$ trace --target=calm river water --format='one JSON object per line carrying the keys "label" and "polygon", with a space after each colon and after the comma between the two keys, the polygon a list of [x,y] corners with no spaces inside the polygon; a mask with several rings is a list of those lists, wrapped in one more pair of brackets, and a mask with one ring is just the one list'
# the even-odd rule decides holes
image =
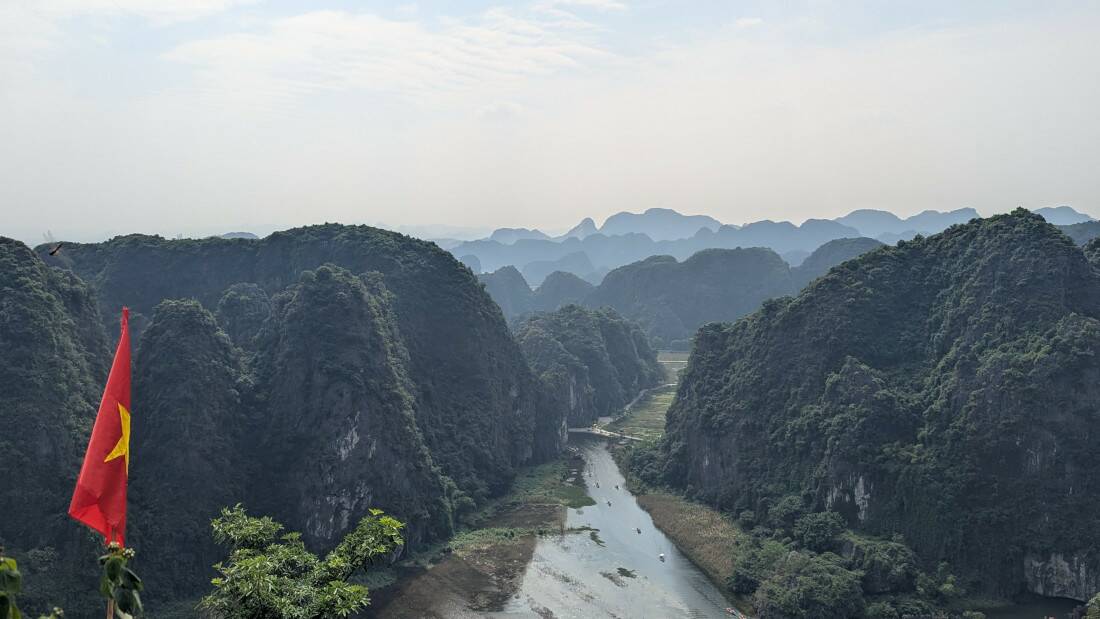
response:
{"label": "calm river water", "polygon": [[715,586],[654,526],[650,517],[624,487],[624,480],[603,441],[598,439],[575,440],[586,460],[586,479],[589,493],[597,503],[593,506],[568,510],[566,527],[594,529],[563,536],[547,536],[539,540],[532,561],[527,567],[521,587],[502,612],[494,613],[494,617],[552,616],[559,619],[609,617],[648,619],[729,617],[724,610],[729,604]]}

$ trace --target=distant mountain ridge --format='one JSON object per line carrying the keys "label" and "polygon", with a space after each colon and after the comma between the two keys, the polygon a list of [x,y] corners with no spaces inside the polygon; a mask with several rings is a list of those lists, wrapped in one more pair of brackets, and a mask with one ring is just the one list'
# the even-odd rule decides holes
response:
{"label": "distant mountain ridge", "polygon": [[766,248],[705,249],[682,261],[667,255],[656,255],[611,271],[597,287],[572,274],[561,271],[551,273],[533,292],[521,273],[511,266],[478,277],[512,324],[533,312],[553,311],[571,303],[593,308],[610,307],[625,318],[637,322],[652,343],[663,348],[688,349],[693,333],[705,323],[734,320],[756,309],[767,299],[796,293],[808,283],[826,273],[831,267],[884,245],[874,239],[848,238],[829,241],[816,250],[798,267],[792,267],[773,251]]}
{"label": "distant mountain ridge", "polygon": [[974,208],[962,208],[947,212],[928,210],[906,218],[901,218],[888,211],[868,209],[857,210],[834,221],[855,228],[864,236],[878,238],[884,235],[908,235],[937,233],[953,225],[964,223],[980,216]]}
{"label": "distant mountain ridge", "polygon": [[610,216],[599,230],[600,233],[609,236],[636,233],[645,234],[655,241],[667,241],[688,238],[694,235],[702,229],[717,230],[724,224],[713,218],[703,215],[683,215],[674,210],[665,208],[651,208],[642,213],[621,212]]}
{"label": "distant mountain ridge", "polygon": [[[963,208],[944,212],[928,210],[903,218],[884,210],[860,209],[834,219],[809,219],[799,225],[786,221],[761,220],[740,226],[725,224],[705,215],[684,215],[671,209],[653,208],[641,213],[624,212],[613,215],[599,228],[591,218],[586,218],[563,235],[552,237],[540,231],[521,228],[501,228],[488,238],[454,244],[446,248],[468,264],[478,264],[482,272],[492,272],[509,264],[525,272],[530,263],[538,262],[539,279],[554,268],[546,263],[562,260],[565,256],[583,252],[592,266],[575,257],[571,258],[582,270],[563,268],[597,285],[605,272],[654,255],[671,255],[682,261],[704,248],[767,247],[782,255],[793,265],[825,243],[836,239],[864,237],[891,244],[921,235],[927,236],[981,216],[974,208]],[[1081,226],[1078,236],[1090,234],[1085,226],[1094,219],[1067,206],[1039,208],[1033,211],[1057,226]]]}

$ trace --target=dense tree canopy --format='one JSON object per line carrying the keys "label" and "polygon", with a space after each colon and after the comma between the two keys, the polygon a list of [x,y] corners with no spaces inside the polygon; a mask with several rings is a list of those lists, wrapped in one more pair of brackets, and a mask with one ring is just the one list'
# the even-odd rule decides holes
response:
{"label": "dense tree canopy", "polygon": [[516,330],[516,337],[533,368],[546,385],[546,391],[561,402],[568,411],[568,424],[574,426],[587,426],[599,417],[615,415],[642,390],[659,384],[665,375],[645,337],[636,324],[626,320],[610,309],[589,310],[576,305],[568,305],[554,312],[534,315],[519,325]]}
{"label": "dense tree canopy", "polygon": [[[1030,588],[1077,597],[1090,584],[1075,577],[1050,579],[1042,566],[1056,552],[1088,566],[1083,572],[1094,573],[1100,535],[1093,520],[1080,515],[1100,513],[1100,466],[1093,445],[1100,433],[1100,362],[1094,354],[1100,344],[1100,278],[1071,240],[1037,216],[1019,210],[869,253],[839,266],[795,297],[766,302],[761,310],[734,324],[714,324],[702,329],[668,420],[666,443],[662,446],[663,478],[735,513],[747,509],[762,513],[795,495],[812,511],[835,510],[857,529],[887,537],[898,532],[925,562],[949,561],[968,581],[991,592],[1014,593],[1025,581]],[[907,579],[878,572],[875,581]]]}

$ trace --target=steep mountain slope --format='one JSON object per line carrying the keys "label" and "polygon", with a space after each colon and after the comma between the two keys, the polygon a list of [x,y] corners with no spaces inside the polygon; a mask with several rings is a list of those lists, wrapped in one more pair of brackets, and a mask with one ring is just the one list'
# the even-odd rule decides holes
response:
{"label": "steep mountain slope", "polygon": [[533,292],[521,273],[514,266],[505,266],[491,273],[484,273],[478,276],[478,280],[484,285],[486,291],[500,308],[506,320],[510,321],[519,316],[528,313],[532,310]]}
{"label": "steep mountain slope", "polygon": [[[5,555],[17,557],[28,579],[23,599],[26,608],[46,607],[48,603],[89,601],[60,595],[65,590],[57,584],[69,578],[94,578],[93,566],[63,562],[54,549],[71,546],[92,556],[98,546],[68,521],[66,512],[107,373],[108,346],[91,290],[71,274],[48,268],[29,248],[17,241],[0,236],[0,362],[0,452],[5,470],[0,489],[0,538],[6,545]],[[36,574],[49,574],[50,581],[31,582]]]}
{"label": "steep mountain slope", "polygon": [[562,239],[575,238],[582,239],[586,237],[597,233],[598,229],[595,224],[592,218],[586,217],[559,238]]}
{"label": "steep mountain slope", "polygon": [[557,271],[550,274],[542,283],[534,293],[532,300],[532,310],[537,311],[553,311],[565,305],[582,303],[592,292],[595,288],[592,284],[571,273]]}
{"label": "steep mountain slope", "polygon": [[[303,532],[307,540],[329,547],[372,506],[400,515],[410,523],[410,538],[415,544],[426,531],[436,537],[452,532],[452,513],[440,471],[434,463],[416,419],[415,388],[409,376],[409,358],[391,305],[393,298],[379,274],[367,274],[362,279],[341,268],[327,265],[302,273],[300,282],[275,297],[271,320],[264,325],[257,342],[256,392],[260,399],[252,433],[255,442],[249,452],[259,471],[251,485],[267,488],[252,499],[259,509]],[[467,444],[467,458],[488,459],[496,469],[507,470],[512,464],[507,453],[493,453],[474,442]],[[434,422],[445,426],[424,428],[431,436],[468,436],[468,431],[453,426],[457,419],[445,417]],[[459,479],[465,486],[477,488],[477,478]]]}
{"label": "steep mountain slope", "polygon": [[576,305],[568,305],[552,313],[536,314],[517,327],[516,337],[533,368],[547,386],[547,392],[554,395],[568,411],[568,425],[573,426],[588,426],[599,417],[615,414],[643,389],[657,385],[663,376],[663,372],[644,335],[636,325],[624,319],[612,310],[589,310]]}
{"label": "steep mountain slope", "polygon": [[971,587],[1009,595],[1024,587],[1040,593],[1083,599],[1100,588],[1100,534],[1088,515],[1100,511],[1100,462],[1093,447],[1100,434],[1100,363],[1094,353],[1100,343],[1100,277],[1068,238],[1037,216],[1022,210],[952,228],[929,238],[875,251],[831,271],[794,298],[769,302],[746,320],[702,328],[668,420],[663,478],[727,510],[764,512],[788,496],[817,510],[838,510],[850,525],[876,535],[901,534],[926,565],[949,561]]}
{"label": "steep mountain slope", "polygon": [[217,318],[223,329],[238,346],[251,349],[251,342],[271,313],[271,302],[266,292],[254,283],[238,283],[229,287],[218,302],[216,309]]}
{"label": "steep mountain slope", "polygon": [[20,510],[4,510],[5,517],[0,520],[0,534],[6,539],[30,542],[43,535],[39,515],[46,513],[65,514],[69,497],[55,490],[60,487],[71,489],[85,444],[81,437],[90,431],[102,388],[98,383],[107,371],[102,360],[107,356],[107,346],[91,291],[70,274],[50,269],[20,242],[0,237],[0,335],[0,386],[0,450],[8,463],[23,462],[17,474],[10,474],[0,489],[0,505]]}
{"label": "steep mountain slope", "polygon": [[1078,245],[1083,245],[1095,238],[1100,237],[1100,222],[1096,221],[1090,221],[1058,227]]}
{"label": "steep mountain slope", "polygon": [[584,303],[590,307],[610,306],[627,318],[637,321],[658,347],[673,347],[684,348],[696,329],[706,321],[734,320],[754,310],[766,299],[787,294],[792,290],[791,272],[787,264],[773,251],[759,248],[751,249],[705,250],[682,262],[670,256],[656,256],[612,271]]}
{"label": "steep mountain slope", "polygon": [[145,316],[165,298],[194,298],[208,308],[215,307],[230,286],[242,282],[254,283],[270,296],[297,282],[301,273],[330,262],[353,273],[377,272],[392,296],[391,308],[408,355],[407,367],[418,424],[438,466],[475,500],[503,490],[513,477],[515,467],[556,448],[556,444],[541,444],[532,431],[539,416],[539,384],[527,367],[498,310],[467,268],[434,244],[366,226],[323,225],[275,233],[261,240],[230,240],[170,241],[155,237],[132,235],[99,244],[69,244],[54,262],[72,269],[86,281],[94,282],[102,308],[116,308],[124,303]]}
{"label": "steep mountain slope", "polygon": [[248,382],[240,354],[209,312],[194,301],[165,301],[156,307],[151,322],[140,339],[134,360],[133,468],[130,483],[129,544],[140,552],[151,603],[193,597],[205,592],[214,573],[211,567],[224,553],[209,535],[209,523],[223,507],[250,500],[246,489],[252,468],[246,455],[247,397]]}
{"label": "steep mountain slope", "polygon": [[824,275],[832,268],[846,261],[883,246],[879,241],[864,237],[838,239],[825,243],[806,258],[799,266],[792,269],[794,284],[794,292],[801,289],[812,281]]}
{"label": "steep mountain slope", "polygon": [[459,257],[459,261],[466,265],[476,276],[482,272],[482,266],[480,261],[476,255],[465,255]]}

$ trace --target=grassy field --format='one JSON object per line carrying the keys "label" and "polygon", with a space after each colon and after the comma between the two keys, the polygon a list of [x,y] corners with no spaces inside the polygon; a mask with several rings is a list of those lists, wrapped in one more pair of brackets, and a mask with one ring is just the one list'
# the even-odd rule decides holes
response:
{"label": "grassy field", "polygon": [[653,390],[627,413],[616,419],[606,426],[608,430],[641,438],[647,441],[659,439],[664,433],[665,415],[674,398],[680,372],[686,366],[689,353],[662,351],[658,353],[658,360],[666,370],[669,385]]}
{"label": "grassy field", "polygon": [[621,417],[614,420],[607,426],[609,430],[641,438],[648,441],[660,438],[663,434],[665,426],[665,415],[674,398],[676,386],[667,386],[654,391],[641,401],[628,413]]}
{"label": "grassy field", "polygon": [[595,504],[585,489],[580,468],[583,462],[562,459],[523,470],[516,478],[511,492],[507,495],[506,500],[513,503],[540,504],[558,504],[573,508],[579,508]]}
{"label": "grassy field", "polygon": [[732,561],[735,553],[740,530],[730,519],[707,506],[692,502],[675,495],[662,493],[640,495],[637,502],[653,517],[655,525],[675,542],[678,547],[716,583],[722,583],[733,571]]}

